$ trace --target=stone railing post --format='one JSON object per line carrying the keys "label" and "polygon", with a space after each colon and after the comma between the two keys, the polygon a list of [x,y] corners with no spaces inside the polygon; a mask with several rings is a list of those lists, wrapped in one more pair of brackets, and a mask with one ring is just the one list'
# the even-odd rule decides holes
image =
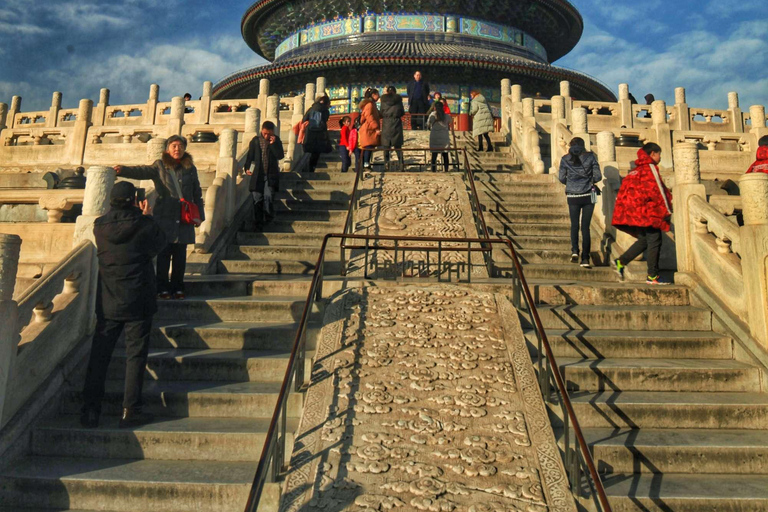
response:
{"label": "stone railing post", "polygon": [[514,111],[519,110],[522,108],[521,102],[522,100],[522,86],[518,84],[514,84],[511,88],[510,92],[513,104]]}
{"label": "stone railing post", "polygon": [[225,224],[228,225],[233,221],[236,210],[236,194],[237,164],[237,133],[234,129],[228,128],[221,131],[219,138],[219,157],[217,165],[217,176],[224,178],[225,182],[227,199],[225,202]]}
{"label": "stone railing post", "polygon": [[740,190],[744,220],[744,226],[740,227],[741,259],[749,327],[751,334],[768,349],[768,175],[761,173],[744,174],[740,179]]}
{"label": "stone railing post", "polygon": [[728,92],[728,102],[729,106],[728,110],[731,124],[731,130],[735,133],[743,133],[744,129],[742,112],[740,108],[738,92]]}
{"label": "stone railing post", "polygon": [[276,93],[275,95],[269,96],[267,101],[266,118],[265,120],[271,121],[275,126],[275,132],[279,137],[280,131],[280,116],[279,112],[280,101],[279,97]]}
{"label": "stone railing post", "polygon": [[671,135],[671,130],[668,121],[666,103],[662,100],[655,100],[651,106],[651,113],[653,126],[657,136],[657,144],[662,148],[662,159],[660,165],[667,168],[671,167],[673,161]]}
{"label": "stone railing post", "polygon": [[306,113],[311,107],[315,101],[315,97],[316,87],[314,83],[307,83],[305,88],[304,103],[304,113]]}
{"label": "stone railing post", "polygon": [[587,150],[591,150],[591,145],[588,128],[588,113],[586,109],[582,108],[574,108],[571,115],[572,119],[571,126],[571,130],[574,137],[579,137],[583,139]]}
{"label": "stone railing post", "polygon": [[54,92],[52,96],[52,101],[48,117],[45,122],[46,127],[58,127],[58,115],[61,109],[62,97],[62,92]]}
{"label": "stone railing post", "polygon": [[16,114],[20,113],[21,111],[22,98],[19,96],[13,96],[11,102],[10,109],[8,115],[7,128],[16,128],[15,124]]}
{"label": "stone railing post", "polygon": [[105,124],[106,116],[106,110],[109,105],[110,90],[106,88],[102,88],[100,91],[99,101],[95,108],[93,113],[92,122],[94,126],[102,126]]}
{"label": "stone railing post", "polygon": [[182,135],[182,127],[184,126],[185,102],[184,98],[180,96],[172,97],[171,106],[171,110],[168,123],[167,136],[178,135]]}
{"label": "stone railing post", "polygon": [[244,150],[249,145],[251,141],[260,131],[260,110],[254,107],[250,107],[245,112],[245,118],[244,131],[242,140],[243,148]]}
{"label": "stone railing post", "polygon": [[514,110],[511,95],[503,95],[501,98],[501,132],[504,137],[509,139],[511,135],[511,123],[512,115]]}
{"label": "stone railing post", "polygon": [[87,134],[91,124],[93,105],[92,100],[86,99],[82,99],[80,102],[77,116],[72,134],[66,142],[68,148],[67,150],[69,163],[75,165],[82,165],[87,141]]}
{"label": "stone railing post", "polygon": [[304,95],[299,95],[293,98],[293,102],[294,100],[291,122],[291,128],[288,134],[288,147],[284,164],[284,170],[291,170],[294,164],[300,160],[303,153],[303,148],[297,144],[297,136],[293,131],[292,127],[301,122],[304,114]]}
{"label": "stone railing post", "polygon": [[695,271],[694,263],[692,255],[692,238],[695,232],[690,220],[689,209],[690,198],[694,196],[706,198],[706,191],[700,180],[700,172],[699,153],[696,143],[677,143],[674,148],[674,162],[675,184],[673,188],[674,206],[674,218],[677,265],[678,271],[691,273]]}
{"label": "stone railing post", "polygon": [[571,120],[571,115],[573,108],[573,99],[571,95],[571,85],[569,81],[560,81],[560,96],[564,97],[565,109],[565,115],[567,120],[567,124],[570,124]]}
{"label": "stone railing post", "polygon": [[325,77],[321,76],[316,79],[316,90],[315,92],[316,96],[324,95],[326,92],[326,88],[327,88],[326,84],[327,82]]}
{"label": "stone railing post", "polygon": [[154,125],[156,121],[157,107],[159,99],[159,84],[151,84],[150,89],[147,105],[144,115],[143,124],[148,125]]}
{"label": "stone railing post", "polygon": [[18,348],[18,344],[20,339],[18,321],[18,305],[13,297],[22,240],[18,235],[0,234],[0,318],[3,318],[0,322],[0,426],[2,426],[4,407]]}
{"label": "stone railing post", "polygon": [[[165,150],[165,138],[158,137],[150,139],[146,145],[147,147],[147,155],[146,164],[151,165],[156,161],[161,159]],[[151,206],[154,207],[157,196],[154,183],[152,180],[141,180],[138,185],[145,189],[145,194],[148,201]]]}
{"label": "stone railing post", "polygon": [[259,82],[259,91],[257,99],[257,103],[258,107],[261,112],[261,116],[264,117],[266,112],[267,106],[267,99],[270,94],[270,83],[269,79],[261,79]]}
{"label": "stone railing post", "polygon": [[522,114],[524,119],[535,118],[535,102],[533,98],[524,98],[522,101]]}
{"label": "stone railing post", "polygon": [[551,164],[550,173],[556,172],[559,165],[560,158],[558,154],[559,141],[558,141],[560,125],[566,126],[565,98],[561,96],[553,96],[551,99],[551,119],[550,140]]}
{"label": "stone railing post", "polygon": [[619,105],[621,126],[625,128],[634,128],[634,116],[631,102],[629,98],[629,88],[628,84],[619,84]]}
{"label": "stone railing post", "polygon": [[[76,220],[73,247],[88,239],[95,246],[95,239],[93,231],[94,221],[108,212],[111,191],[114,185],[116,173],[112,167],[90,167],[86,174],[87,178],[82,213]],[[80,288],[88,291],[88,304],[85,310],[89,316],[86,332],[93,332],[96,320],[95,309],[96,305],[98,264],[94,251],[93,259],[87,288]]]}
{"label": "stone railing post", "polygon": [[198,119],[198,124],[209,124],[210,120],[212,95],[212,81],[205,81],[203,84],[203,90],[200,103],[200,109]]}
{"label": "stone railing post", "polygon": [[[750,133],[755,136],[755,143],[763,136],[768,134],[768,130],[766,127],[766,116],[765,107],[761,105],[754,105],[750,107],[750,118],[751,124]],[[757,150],[757,144],[754,145],[756,146],[752,148],[753,158]]]}
{"label": "stone railing post", "polygon": [[501,95],[502,99],[503,97],[511,94],[511,80],[509,79],[502,79],[501,82]]}
{"label": "stone railing post", "polygon": [[[3,103],[0,103],[0,132],[1,132],[9,125],[5,124],[7,123],[8,108],[7,104]],[[1,145],[3,143],[1,142],[0,142]]]}
{"label": "stone railing post", "polygon": [[686,131],[690,130],[690,110],[686,100],[686,90],[682,87],[678,87],[675,91],[676,126],[676,130]]}
{"label": "stone railing post", "polygon": [[[603,175],[603,180],[597,185],[602,193],[598,196],[593,223],[597,225],[599,231],[614,240],[618,239],[616,229],[611,225],[617,192],[620,186],[621,180],[616,154],[615,136],[612,131],[604,131],[597,134],[597,156]],[[608,245],[600,242],[600,251],[603,259],[609,258]],[[601,238],[605,241],[605,235]]]}

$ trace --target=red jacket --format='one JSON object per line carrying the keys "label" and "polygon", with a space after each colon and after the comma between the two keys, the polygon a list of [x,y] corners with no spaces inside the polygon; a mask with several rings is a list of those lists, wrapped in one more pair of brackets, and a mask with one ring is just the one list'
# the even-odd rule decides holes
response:
{"label": "red jacket", "polygon": [[757,152],[757,159],[750,167],[747,172],[748,173],[760,172],[768,174],[768,146],[759,146]]}
{"label": "red jacket", "polygon": [[[652,166],[658,171],[651,159],[644,151],[639,150],[635,169],[624,178],[617,196],[612,222],[613,226],[633,236],[637,236],[639,228],[652,227],[669,232],[672,203],[672,195],[663,182],[660,175],[658,184],[655,178]],[[659,182],[663,188],[665,197],[660,193]]]}

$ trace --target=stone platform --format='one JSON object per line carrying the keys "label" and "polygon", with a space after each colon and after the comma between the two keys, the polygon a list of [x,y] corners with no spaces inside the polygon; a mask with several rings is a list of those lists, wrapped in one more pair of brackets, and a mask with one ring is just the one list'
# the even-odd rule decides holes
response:
{"label": "stone platform", "polygon": [[318,346],[310,384],[281,503],[280,511],[417,510],[483,512],[488,511],[576,511],[517,314],[504,296],[454,285],[367,287],[344,291],[329,305]]}

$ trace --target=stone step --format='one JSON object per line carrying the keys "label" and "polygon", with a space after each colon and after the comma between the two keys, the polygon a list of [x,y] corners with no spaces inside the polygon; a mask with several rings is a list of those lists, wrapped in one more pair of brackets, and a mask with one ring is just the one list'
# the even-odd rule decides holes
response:
{"label": "stone step", "polygon": [[585,392],[571,393],[571,400],[578,419],[582,427],[643,428],[671,429],[684,428],[721,429],[764,429],[768,423],[768,394],[761,393],[699,392]]}
{"label": "stone step", "polygon": [[[565,357],[589,359],[606,358],[645,358],[674,359],[678,358],[730,359],[734,356],[733,342],[729,337],[712,332],[700,331],[645,331],[594,330],[586,331],[582,329],[566,330],[546,329],[547,338],[556,357]],[[525,333],[534,352],[536,345],[535,333],[531,330]]]}
{"label": "stone step", "polygon": [[593,454],[602,473],[649,474],[681,473],[686,474],[710,474],[715,473],[768,475],[768,430],[652,429],[584,429],[585,439],[592,448]]}
{"label": "stone step", "polygon": [[509,187],[509,189],[503,191],[503,193],[480,189],[478,193],[482,202],[491,201],[502,199],[508,202],[512,202],[549,203],[558,205],[566,213],[568,212],[566,199],[564,194],[560,191],[549,189],[550,188],[543,189],[536,187]]}
{"label": "stone step", "polygon": [[[567,263],[560,264],[550,263],[541,264],[535,263],[523,264],[526,279],[533,282],[541,280],[568,282],[587,282],[585,281],[612,283],[619,282],[618,277],[612,269],[608,267],[594,267],[590,269],[585,269],[575,264]],[[496,267],[500,269],[504,275],[510,275],[513,268],[511,262],[508,258],[499,256],[495,258],[496,262]]]}
{"label": "stone step", "polygon": [[[209,349],[155,349],[149,350],[145,379],[151,378],[162,381],[193,381],[197,380],[235,382],[282,382],[290,355],[288,350],[280,351]],[[124,351],[116,351],[112,358],[108,371],[108,379],[119,380],[125,373],[127,359]],[[294,337],[289,335],[288,339],[292,342]]]}
{"label": "stone step", "polygon": [[[86,429],[80,426],[78,415],[65,415],[43,423],[34,430],[32,437],[32,456],[79,457],[113,459],[189,460],[200,461],[258,461],[271,418],[164,418],[147,425],[131,429],[118,429],[118,417],[101,416],[99,427],[95,429]],[[287,432],[292,433],[299,421],[295,418],[289,418]],[[289,435],[288,443],[292,444],[292,434]]]}
{"label": "stone step", "polygon": [[233,297],[250,295],[250,285],[253,280],[252,277],[221,275],[187,275],[184,280],[185,290],[185,294],[188,298],[201,297]]}
{"label": "stone step", "polygon": [[[561,264],[570,262],[571,251],[567,249],[526,249],[517,249],[515,251],[520,259],[521,263],[528,264],[542,264],[546,263]],[[509,255],[511,252],[504,248],[503,253]],[[498,259],[502,259],[500,255]]]}
{"label": "stone step", "polygon": [[[236,240],[236,244],[251,246],[274,246],[315,247],[319,254],[319,251],[325,234],[317,233],[310,234],[298,233],[281,233],[263,232],[259,233],[242,231],[237,233]],[[335,245],[339,245],[338,240]]]}
{"label": "stone step", "polygon": [[[315,264],[320,254],[320,246],[313,246],[305,247],[287,246],[264,245],[232,245],[227,248],[226,260],[247,260],[256,261],[260,260],[279,261],[300,261]],[[340,250],[338,244],[329,244],[326,248],[326,258],[338,259]]]}
{"label": "stone step", "polygon": [[[562,212],[559,207],[553,207],[548,211],[513,210],[509,211],[487,210],[483,213],[487,224],[489,222],[489,218],[501,223],[514,225],[518,224],[537,223],[561,225],[570,227],[570,221],[567,212]],[[488,203],[483,203],[487,207]]]}
{"label": "stone step", "polygon": [[[316,257],[303,261],[293,260],[289,259],[281,260],[276,259],[252,260],[220,260],[218,266],[218,272],[225,273],[263,275],[301,275],[312,276],[315,270],[317,259],[317,255]],[[326,261],[324,267],[324,272],[328,275],[337,275],[340,273],[341,265],[338,259],[330,258],[330,261]]]}
{"label": "stone step", "polygon": [[277,233],[291,233],[318,234],[337,233],[343,231],[343,227],[345,218],[334,218],[330,220],[301,220],[289,218],[281,214],[266,225],[264,227],[262,232]]}
{"label": "stone step", "polygon": [[248,296],[231,298],[193,298],[182,301],[168,300],[158,302],[158,311],[155,318],[161,320],[208,322],[214,321],[253,322],[292,322],[297,321],[303,311],[305,298],[297,297],[258,297]]}
{"label": "stone step", "polygon": [[[685,306],[690,304],[689,291],[685,286],[671,285],[662,287],[643,283],[628,283],[574,282],[540,281],[528,281],[536,304],[549,305],[596,305],[600,304],[629,305]],[[527,254],[524,250],[518,252],[523,255]],[[527,278],[528,271],[524,269]]]}
{"label": "stone step", "polygon": [[568,237],[570,240],[570,224],[562,223],[540,223],[536,222],[520,223],[511,223],[503,222],[491,214],[483,216],[489,230],[489,234],[499,237],[514,239],[518,236],[547,236]]}
{"label": "stone step", "polygon": [[768,475],[729,475],[725,474],[699,475],[682,475],[678,474],[650,475],[616,474],[603,480],[608,498],[614,512],[711,512],[715,511],[742,512],[758,512],[768,510]]}
{"label": "stone step", "polygon": [[560,250],[565,250],[569,251],[571,246],[569,237],[563,236],[516,236],[511,240],[516,250],[524,249],[535,250],[539,249]]}
{"label": "stone step", "polygon": [[556,306],[542,305],[537,307],[544,329],[575,329],[594,330],[598,329],[619,330],[658,330],[709,331],[712,327],[712,314],[710,310],[688,306],[667,307],[663,306],[584,305],[568,306]]}
{"label": "stone step", "polygon": [[[530,180],[526,181],[519,179],[484,181],[476,176],[476,187],[479,192],[484,192],[490,197],[502,198],[509,194],[517,191],[532,192],[545,192],[549,194],[554,195],[558,193],[562,195],[562,185],[548,180],[544,181],[540,180]],[[532,175],[523,175],[527,177]]]}
{"label": "stone step", "polygon": [[150,346],[156,349],[167,349],[171,348],[204,350],[208,349],[231,350],[290,350],[298,327],[298,322],[272,323],[232,322],[223,322],[175,323],[171,322],[164,325],[156,325],[151,335]]}
{"label": "stone step", "polygon": [[554,176],[545,174],[540,175],[523,173],[515,171],[509,172],[500,171],[502,172],[482,173],[477,173],[475,176],[476,181],[485,185],[492,190],[497,187],[503,187],[513,183],[516,184],[530,183],[545,184],[554,184],[558,183]]}
{"label": "stone step", "polygon": [[347,211],[349,204],[348,200],[336,200],[284,199],[277,199],[273,201],[275,209],[276,215],[282,216],[284,212],[290,211],[294,212],[321,213],[326,210],[339,211]]}
{"label": "stone step", "polygon": [[310,203],[317,201],[325,201],[342,202],[347,203],[349,199],[349,192],[351,192],[352,186],[350,182],[350,186],[340,185],[341,190],[335,190],[330,188],[324,189],[307,189],[297,188],[289,189],[283,188],[274,194],[274,199],[277,200],[291,199],[305,201],[311,201]]}
{"label": "stone step", "polygon": [[480,202],[483,206],[484,216],[503,218],[505,213],[551,214],[556,213],[563,215],[567,214],[567,210],[563,210],[561,206],[550,201],[536,202],[524,202],[518,201],[514,198],[509,198],[505,197],[499,198],[492,198],[483,197]]}
{"label": "stone step", "polygon": [[[143,391],[144,409],[157,416],[168,417],[241,417],[256,418],[269,417],[273,414],[281,382],[233,382],[197,381],[145,381]],[[121,414],[124,382],[120,380],[107,380],[105,397],[102,406],[102,414],[116,416]],[[80,390],[74,390],[65,394],[62,406],[63,414],[78,414],[82,405]],[[288,399],[288,409],[289,415],[298,417],[301,411],[302,397],[298,394],[291,394]]]}
{"label": "stone step", "polygon": [[270,229],[277,220],[284,221],[331,221],[337,223],[343,223],[347,216],[347,208],[332,210],[328,210],[324,208],[314,209],[304,208],[297,205],[298,209],[289,210],[276,210],[276,219],[265,226],[265,229]]}
{"label": "stone step", "polygon": [[752,365],[734,360],[720,359],[652,359],[630,358],[595,359],[575,359],[562,357],[557,359],[568,389],[576,391],[652,391],[753,392],[760,392],[760,370]]}
{"label": "stone step", "polygon": [[0,501],[8,506],[25,507],[44,507],[57,509],[86,509],[131,512],[138,510],[161,510],[165,512],[187,512],[191,510],[203,512],[240,512],[247,499],[255,468],[254,462],[134,460],[45,457],[28,457],[18,461],[10,468],[0,473]]}

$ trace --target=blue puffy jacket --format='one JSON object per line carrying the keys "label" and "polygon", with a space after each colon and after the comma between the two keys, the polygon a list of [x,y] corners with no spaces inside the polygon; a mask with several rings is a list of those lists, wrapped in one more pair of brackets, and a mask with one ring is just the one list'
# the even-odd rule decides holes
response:
{"label": "blue puffy jacket", "polygon": [[561,160],[559,171],[559,181],[566,186],[566,196],[578,196],[590,193],[594,184],[600,182],[602,178],[600,167],[594,154],[590,152],[586,152],[577,157],[575,165],[571,160],[573,157],[569,154],[564,156]]}

